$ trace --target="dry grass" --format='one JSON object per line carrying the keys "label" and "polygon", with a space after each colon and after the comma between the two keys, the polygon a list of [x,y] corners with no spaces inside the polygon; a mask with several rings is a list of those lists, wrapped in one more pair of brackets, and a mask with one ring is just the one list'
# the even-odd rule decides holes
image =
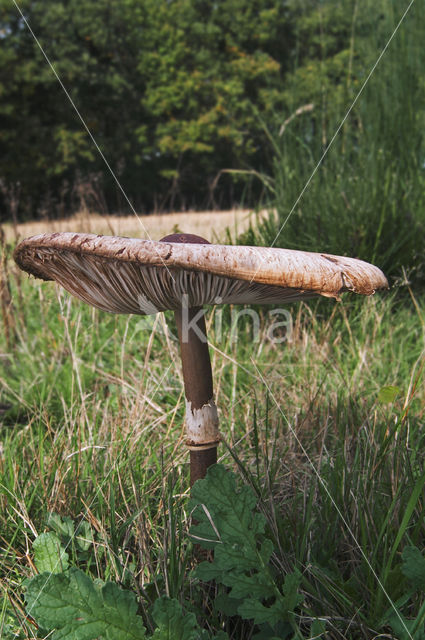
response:
{"label": "dry grass", "polygon": [[[147,238],[158,240],[162,237],[174,231],[179,231],[201,235],[214,242],[225,240],[227,228],[233,237],[247,229],[254,216],[252,211],[244,209],[235,209],[228,211],[192,212],[144,215],[137,217],[133,215],[124,216],[112,215],[104,215],[82,211],[69,218],[62,220],[28,222],[17,225],[18,239],[46,232],[70,231]],[[4,228],[6,240],[10,241],[14,240],[16,234],[12,224],[5,224]]]}

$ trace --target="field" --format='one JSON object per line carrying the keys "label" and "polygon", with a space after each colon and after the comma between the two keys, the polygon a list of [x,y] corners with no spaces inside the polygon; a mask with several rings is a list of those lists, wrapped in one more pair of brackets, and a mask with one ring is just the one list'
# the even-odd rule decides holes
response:
{"label": "field", "polygon": [[[188,533],[193,503],[189,503],[188,456],[184,443],[184,394],[172,314],[144,318],[108,315],[85,306],[51,283],[41,283],[20,272],[10,258],[11,245],[3,245],[2,280],[3,284],[0,371],[0,528],[2,604],[0,611],[0,636],[8,639],[48,637],[25,613],[25,580],[40,570],[34,540],[43,532],[51,532],[71,566],[96,579],[115,582],[138,596],[138,611],[150,635],[159,617],[152,604],[165,594],[184,608],[186,624],[196,615],[196,632],[158,631],[154,638],[375,638],[421,638],[424,613],[420,594],[424,581],[424,484],[423,461],[425,301],[406,284],[364,300],[346,294],[340,303],[326,300],[287,306],[290,316],[282,341],[272,342],[268,335],[271,319],[266,308],[258,309],[260,325],[254,336],[250,316],[235,317],[236,309],[208,310],[207,321],[223,444],[219,448],[220,462],[254,493],[256,518],[265,518],[253,539],[258,550],[270,546],[268,574],[255,573],[256,584],[272,584],[274,597],[259,598],[255,615],[240,608],[245,600],[228,597],[232,576],[208,584],[194,573],[197,552]],[[160,218],[163,228],[151,227],[159,236],[176,228],[197,232],[186,215]],[[269,612],[278,601],[287,603],[288,617],[278,623],[257,614],[259,605]],[[202,234],[212,238],[225,235],[216,215],[201,219]],[[104,231],[96,218],[83,220],[77,230]],[[128,221],[112,220],[110,231],[130,233]],[[20,235],[39,231],[33,228],[19,230]],[[285,575],[295,578],[290,590]]]}
{"label": "field", "polygon": [[11,223],[3,225],[6,241],[11,242],[17,238],[22,238],[46,232],[69,231],[147,238],[159,240],[164,236],[178,230],[205,236],[211,242],[223,240],[227,230],[234,237],[247,230],[254,217],[250,210],[237,209],[229,211],[195,212],[180,213],[141,215],[137,217],[133,215],[121,216],[103,215],[82,211],[65,220],[39,221],[17,224],[15,228]]}

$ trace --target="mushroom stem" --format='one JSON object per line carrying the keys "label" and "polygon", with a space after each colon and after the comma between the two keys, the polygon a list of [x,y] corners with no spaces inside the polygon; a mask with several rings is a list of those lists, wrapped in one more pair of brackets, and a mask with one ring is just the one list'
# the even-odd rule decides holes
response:
{"label": "mushroom stem", "polygon": [[204,312],[201,307],[183,308],[174,312],[179,337],[186,402],[186,412],[187,444],[190,450],[190,487],[196,480],[204,477],[209,466],[217,462],[217,449],[219,438],[217,410],[213,398],[213,388],[211,364],[207,342]]}
{"label": "mushroom stem", "polygon": [[193,449],[190,450],[190,486],[192,487],[196,480],[204,478],[208,468],[212,465],[217,463],[217,444],[215,447],[205,450],[198,451]]}

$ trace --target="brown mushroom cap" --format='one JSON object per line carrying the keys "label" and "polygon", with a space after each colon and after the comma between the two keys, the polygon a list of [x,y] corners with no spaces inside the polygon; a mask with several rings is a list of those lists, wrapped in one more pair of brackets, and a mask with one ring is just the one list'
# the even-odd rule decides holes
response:
{"label": "brown mushroom cap", "polygon": [[14,257],[20,268],[44,280],[55,280],[73,295],[94,306],[113,313],[128,313],[144,315],[158,311],[181,308],[183,295],[187,295],[187,303],[189,307],[221,303],[277,303],[322,296],[338,298],[345,291],[368,295],[388,286],[387,280],[379,268],[358,259],[324,254],[274,248],[146,241],[139,239],[66,232],[33,236],[21,242],[15,250]]}

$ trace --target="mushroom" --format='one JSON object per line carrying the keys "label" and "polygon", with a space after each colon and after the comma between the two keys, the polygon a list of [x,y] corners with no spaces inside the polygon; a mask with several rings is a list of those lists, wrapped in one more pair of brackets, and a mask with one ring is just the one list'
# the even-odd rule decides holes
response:
{"label": "mushroom", "polygon": [[138,239],[65,232],[34,236],[24,240],[15,248],[14,257],[20,268],[43,280],[55,280],[74,296],[100,309],[114,313],[145,315],[156,311],[173,310],[179,334],[186,401],[187,444],[190,450],[190,485],[205,475],[207,468],[217,460],[217,448],[220,438],[216,405],[213,398],[212,374],[202,305],[233,303],[240,304],[250,303],[263,304],[288,302],[320,296],[337,298],[345,291],[368,295],[388,286],[386,278],[377,267],[357,259],[318,253],[260,247],[214,245],[202,238],[188,234],[178,234],[167,236],[158,242]]}

